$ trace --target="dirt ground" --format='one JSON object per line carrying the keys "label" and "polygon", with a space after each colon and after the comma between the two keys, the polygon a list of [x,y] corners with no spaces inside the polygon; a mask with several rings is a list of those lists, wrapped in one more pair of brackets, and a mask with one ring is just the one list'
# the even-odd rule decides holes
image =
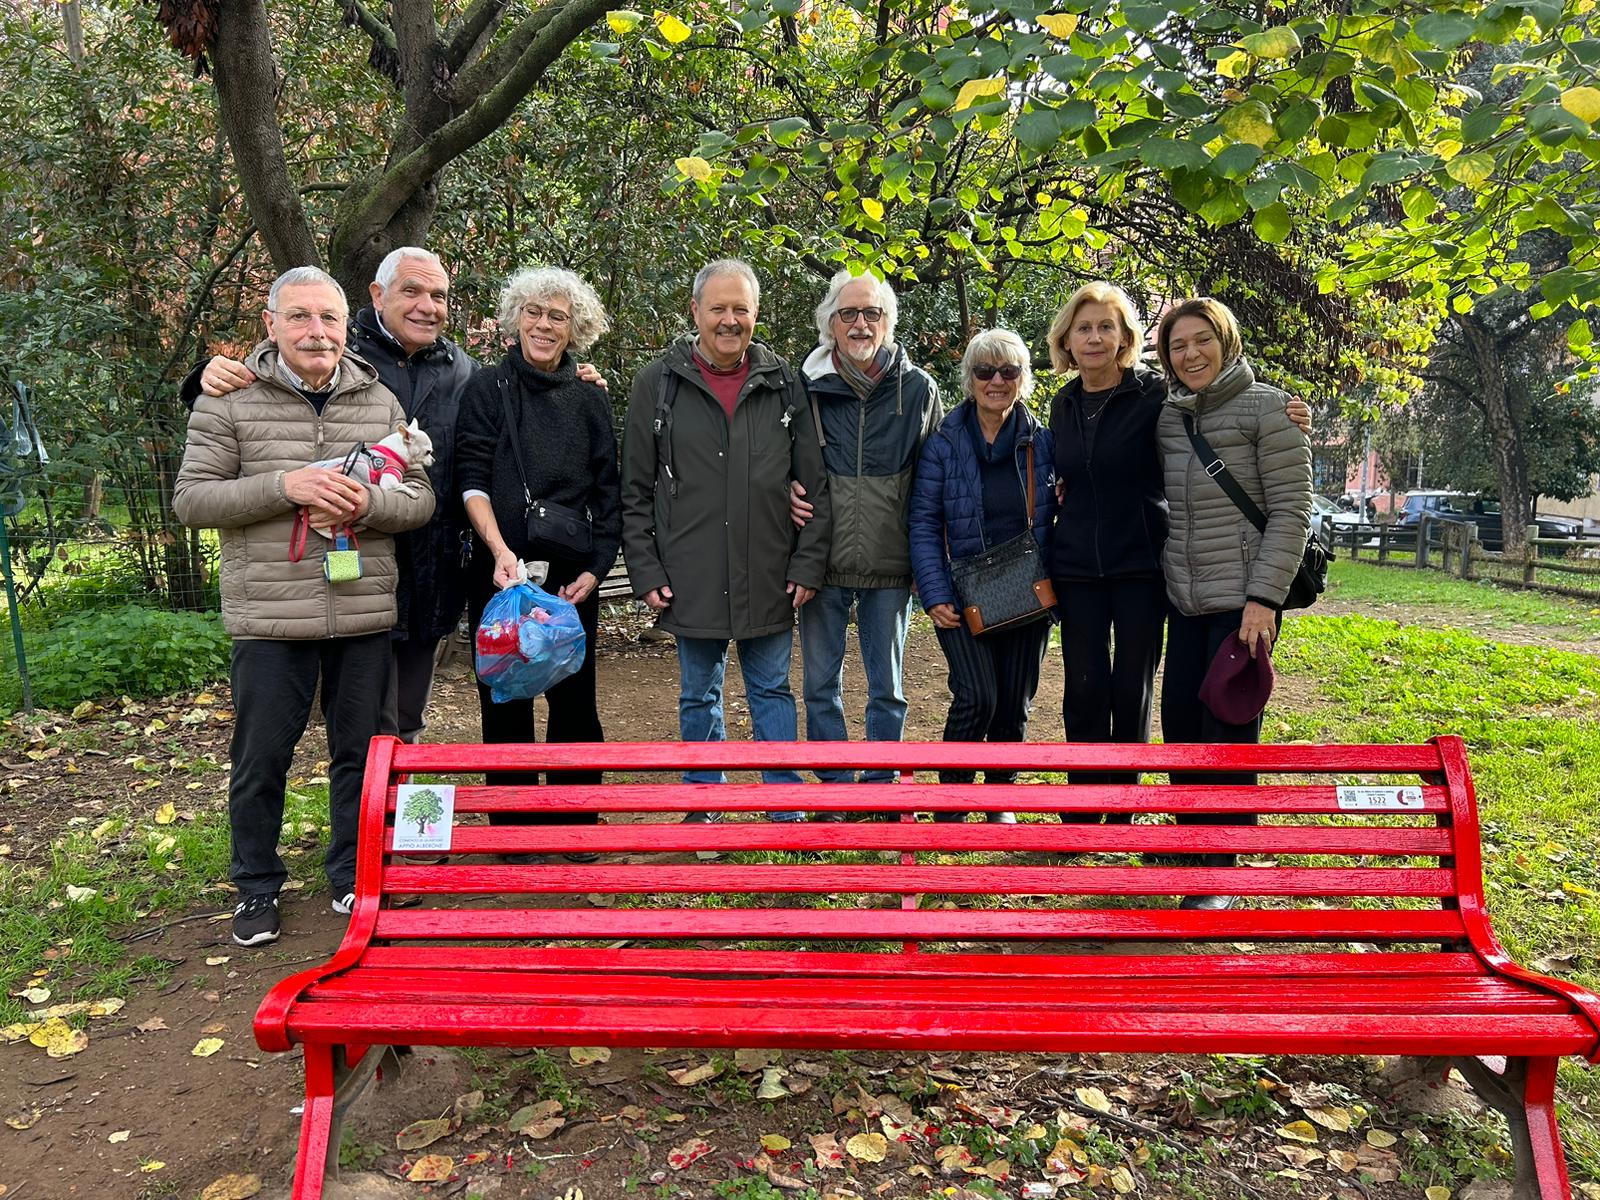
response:
{"label": "dirt ground", "polygon": [[[134,992],[119,1013],[89,1022],[90,1048],[57,1061],[26,1043],[0,1047],[0,1115],[15,1122],[0,1131],[0,1195],[6,1200],[195,1196],[224,1175],[259,1175],[265,1197],[285,1196],[295,1151],[302,1077],[299,1055],[265,1055],[254,1045],[250,1021],[263,994],[279,977],[328,957],[346,925],[321,894],[285,893],[283,940],[262,950],[241,950],[229,940],[229,893],[219,888],[215,910],[161,915],[127,933],[136,949],[172,964],[170,983]],[[576,1182],[589,1200],[625,1195],[665,1178],[681,1195],[765,1197],[795,1188],[772,1181],[773,1191],[717,1192],[710,1186],[762,1152],[760,1134],[788,1132],[796,1148],[773,1157],[779,1177],[794,1168],[806,1143],[801,1131],[832,1122],[842,1146],[852,1128],[875,1128],[873,1111],[838,1107],[849,1066],[823,1054],[786,1056],[787,1098],[773,1106],[750,1100],[751,1076],[728,1070],[717,1084],[681,1087],[660,1069],[705,1062],[705,1054],[619,1052],[607,1063],[577,1068],[563,1055],[487,1056],[420,1049],[396,1086],[368,1093],[352,1116],[357,1171],[347,1171],[345,1196],[473,1195],[558,1200]],[[1157,1123],[1185,1115],[1172,1096],[1181,1070],[1172,1060],[1146,1065],[1134,1059],[863,1055],[852,1061],[868,1092],[928,1092],[928,1078],[960,1084],[971,1103],[1007,1105],[1045,1118],[1082,1111],[1085,1087],[1119,1098],[1120,1132],[1142,1144]],[[0,792],[0,827],[18,860],[39,859],[67,820],[128,801],[153,808],[178,786],[192,806],[221,803],[226,774],[152,788],[137,763],[86,743],[67,771],[59,760],[0,764],[30,786]],[[602,628],[600,676],[603,725],[613,738],[674,740],[676,661],[671,643],[639,642],[637,619],[618,612]],[[453,1182],[431,1186],[392,1182],[417,1156],[396,1152],[395,1133],[410,1121],[443,1116],[487,1081],[499,1125],[469,1121],[448,1145],[460,1164]],[[944,664],[927,622],[915,625],[905,668],[910,739],[938,740],[947,699]],[[913,1196],[976,1183],[970,1175],[946,1177],[909,1171],[891,1155],[888,1165],[815,1180],[820,1194]],[[475,740],[479,722],[467,659],[446,660],[429,716],[428,741]],[[552,1061],[574,1082],[571,1121],[547,1140],[510,1137],[503,1127],[508,1110],[548,1095]],[[190,725],[161,730],[154,743],[227,759],[227,691],[215,688],[214,711]],[[1034,741],[1060,738],[1061,658],[1052,647],[1029,731]],[[1298,1184],[1241,1180],[1253,1158],[1209,1170],[1217,1195],[1288,1196]],[[667,1172],[666,1149],[698,1138],[713,1147],[703,1165]],[[748,713],[736,671],[729,671],[728,735],[749,737]],[[311,730],[298,753],[296,774],[312,776],[326,754],[319,730]],[[859,736],[862,681],[852,656],[846,678],[854,736]],[[1380,1181],[1338,1191],[1353,1197],[1421,1195],[1421,1188],[1384,1187]],[[995,1195],[1018,1196],[1021,1181],[984,1179]],[[1281,1171],[1289,1164],[1264,1151],[1256,1171]],[[221,1039],[221,1049],[205,1058],[192,1053],[202,1039]],[[1091,1195],[1119,1195],[1120,1182],[1105,1176]],[[1324,1086],[1280,1073],[1278,1087]],[[1350,1094],[1373,1083],[1352,1078]]]}

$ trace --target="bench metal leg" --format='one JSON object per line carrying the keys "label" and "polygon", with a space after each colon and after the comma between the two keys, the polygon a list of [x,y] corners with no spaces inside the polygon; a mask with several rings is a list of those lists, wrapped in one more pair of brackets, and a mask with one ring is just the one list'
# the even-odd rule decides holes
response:
{"label": "bench metal leg", "polygon": [[338,1178],[338,1162],[345,1113],[387,1063],[397,1072],[400,1064],[393,1046],[364,1046],[354,1047],[308,1044],[304,1046],[306,1089],[292,1200],[321,1200],[326,1177]]}
{"label": "bench metal leg", "polygon": [[1514,1200],[1570,1200],[1571,1192],[1553,1103],[1557,1061],[1555,1057],[1513,1058],[1457,1058],[1454,1063],[1481,1098],[1507,1118],[1513,1144],[1515,1171],[1512,1193]]}

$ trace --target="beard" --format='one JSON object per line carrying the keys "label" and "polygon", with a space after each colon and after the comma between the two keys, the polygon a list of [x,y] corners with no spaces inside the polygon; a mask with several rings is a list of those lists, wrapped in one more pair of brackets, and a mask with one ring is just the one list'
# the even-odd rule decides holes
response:
{"label": "beard", "polygon": [[871,340],[845,338],[839,342],[839,348],[847,357],[860,364],[870,363],[877,354],[879,346]]}

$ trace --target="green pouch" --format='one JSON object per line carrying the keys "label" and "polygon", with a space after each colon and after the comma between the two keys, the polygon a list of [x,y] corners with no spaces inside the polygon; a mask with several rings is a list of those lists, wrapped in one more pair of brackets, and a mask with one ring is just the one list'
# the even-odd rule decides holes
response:
{"label": "green pouch", "polygon": [[359,549],[350,546],[354,537],[341,532],[336,535],[334,546],[325,553],[324,571],[327,581],[334,584],[351,582],[362,578],[362,567]]}

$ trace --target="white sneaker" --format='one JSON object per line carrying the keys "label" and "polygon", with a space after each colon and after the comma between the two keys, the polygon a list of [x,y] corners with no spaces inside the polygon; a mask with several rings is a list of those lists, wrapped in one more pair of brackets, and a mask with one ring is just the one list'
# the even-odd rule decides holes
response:
{"label": "white sneaker", "polygon": [[342,915],[348,915],[352,912],[355,902],[355,893],[351,891],[341,898],[334,899],[331,905],[333,912]]}

